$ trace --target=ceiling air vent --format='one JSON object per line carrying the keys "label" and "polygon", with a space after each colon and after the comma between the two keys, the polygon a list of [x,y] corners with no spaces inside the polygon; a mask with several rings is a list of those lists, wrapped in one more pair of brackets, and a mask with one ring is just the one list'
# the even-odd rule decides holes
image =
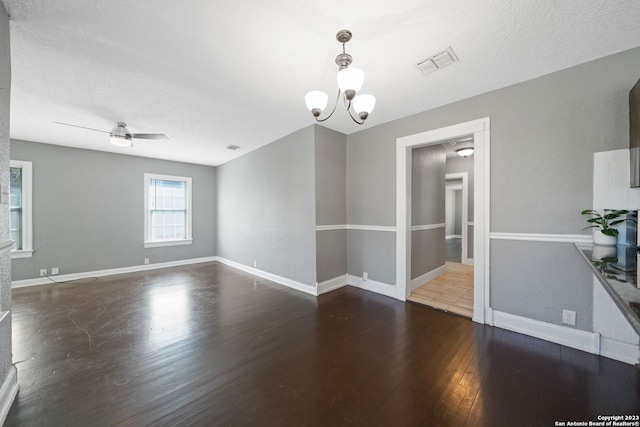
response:
{"label": "ceiling air vent", "polygon": [[445,67],[453,63],[458,61],[458,58],[450,47],[433,55],[415,64],[420,72],[426,75]]}
{"label": "ceiling air vent", "polygon": [[232,145],[230,145],[225,148],[231,150],[236,150],[240,148],[240,146]]}

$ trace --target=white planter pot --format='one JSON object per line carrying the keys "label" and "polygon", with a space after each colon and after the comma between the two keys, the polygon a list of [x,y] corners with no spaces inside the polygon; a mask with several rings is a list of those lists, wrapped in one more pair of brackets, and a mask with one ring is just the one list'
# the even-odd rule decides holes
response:
{"label": "white planter pot", "polygon": [[609,257],[617,257],[617,249],[615,246],[611,246],[595,245],[592,252],[592,260],[599,261],[604,258]]}
{"label": "white planter pot", "polygon": [[615,246],[617,243],[617,236],[610,236],[603,234],[599,228],[593,228],[593,237],[595,245],[610,246]]}

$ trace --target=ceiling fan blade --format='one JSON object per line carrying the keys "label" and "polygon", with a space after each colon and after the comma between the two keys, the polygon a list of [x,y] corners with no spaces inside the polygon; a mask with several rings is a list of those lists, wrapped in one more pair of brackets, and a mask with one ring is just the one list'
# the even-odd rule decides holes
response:
{"label": "ceiling fan blade", "polygon": [[57,124],[69,126],[79,128],[95,131],[109,134],[111,132],[102,130],[87,127],[71,124],[59,122],[53,122]]}
{"label": "ceiling fan blade", "polygon": [[166,135],[162,134],[143,134],[137,133],[139,134],[129,134],[132,138],[141,139],[148,139],[163,140],[167,140],[169,139]]}

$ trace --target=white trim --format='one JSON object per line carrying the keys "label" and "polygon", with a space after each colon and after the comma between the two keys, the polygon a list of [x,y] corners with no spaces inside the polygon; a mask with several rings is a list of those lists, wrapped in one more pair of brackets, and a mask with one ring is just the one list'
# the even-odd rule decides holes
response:
{"label": "white trim", "polygon": [[[469,186],[468,172],[461,172],[459,173],[451,173],[445,175],[445,180],[462,180],[462,207],[461,224],[468,224],[468,214],[469,196],[468,192]],[[461,263],[467,265],[469,264],[468,257],[468,227],[462,227],[461,244]]]}
{"label": "white trim", "polygon": [[382,282],[375,281],[370,279],[364,280],[360,277],[352,275],[348,275],[348,285],[373,292],[390,297],[399,299],[396,293],[396,286]]}
{"label": "white trim", "polygon": [[614,340],[609,338],[601,337],[600,344],[600,355],[629,364],[635,365],[640,362],[640,350],[639,346]]}
{"label": "white trim", "polygon": [[596,333],[584,331],[563,326],[540,321],[499,311],[493,310],[493,316],[494,326],[520,333],[581,350],[594,354],[599,354],[599,347],[600,335]]}
{"label": "white trim", "polygon": [[416,278],[411,280],[410,286],[411,292],[420,287],[433,280],[446,272],[446,264],[439,267],[426,273]]}
{"label": "white trim", "polygon": [[347,224],[347,229],[352,230],[376,231],[391,232],[396,232],[396,227],[394,226],[383,226],[363,225]]}
{"label": "white trim", "polygon": [[396,226],[381,226],[367,225],[345,224],[339,224],[337,225],[332,225],[316,226],[316,231],[344,230],[352,230],[375,231],[392,232],[396,232]]}
{"label": "white trim", "polygon": [[490,238],[494,240],[508,240],[529,241],[552,242],[568,243],[589,244],[593,244],[593,239],[592,235],[576,234],[545,234],[523,233],[514,233],[490,232]]}
{"label": "white trim", "polygon": [[14,250],[12,251],[11,252],[11,259],[16,259],[31,258],[33,255],[34,250]]}
{"label": "white trim", "polygon": [[[98,277],[142,271],[158,269],[192,264],[210,262],[216,261],[218,257],[213,256],[209,257],[196,258],[181,260],[159,263],[139,265],[126,267],[78,273],[52,276],[52,279],[56,281],[61,282],[83,279],[89,277]],[[37,277],[39,278],[12,281],[12,288],[17,288],[47,284],[52,284],[53,282],[45,277]]]}
{"label": "white trim", "polygon": [[[144,173],[144,221],[143,244],[145,248],[181,245],[187,245],[192,243],[192,177],[187,177],[148,173]],[[149,197],[149,187],[151,179],[156,180],[163,180],[185,182],[186,184],[186,228],[186,234],[185,239],[180,240],[162,241],[151,241],[149,218],[150,214]]]}
{"label": "white trim", "polygon": [[461,240],[462,236],[463,235],[458,235],[454,234],[455,235],[447,235],[445,236],[445,240],[451,240],[449,239],[460,238]]}
{"label": "white trim", "polygon": [[474,220],[478,220],[480,227],[474,227],[474,256],[476,261],[474,271],[474,313],[473,320],[480,323],[485,323],[485,319],[490,307],[490,277],[489,273],[490,259],[490,243],[489,239],[490,223],[490,117],[481,119],[403,137],[396,139],[396,222],[397,226],[396,245],[396,276],[397,298],[404,300],[410,293],[411,261],[411,165],[412,149],[422,146],[437,144],[443,141],[473,134],[475,151],[474,156],[474,174],[475,180],[474,203]]}
{"label": "white trim", "polygon": [[15,366],[11,365],[4,382],[0,388],[0,426],[3,425],[19,389],[19,386],[17,382],[17,372]]}
{"label": "white trim", "polygon": [[280,276],[255,268],[247,266],[243,264],[220,257],[215,257],[217,261],[237,269],[271,281],[311,295],[317,296],[317,290],[315,285],[308,285]]}
{"label": "white trim", "polygon": [[32,162],[28,161],[14,160],[10,160],[10,168],[18,168],[22,169],[22,225],[22,249],[12,253],[12,258],[25,258],[30,257],[33,250],[33,211],[32,207],[33,193],[33,173]]}
{"label": "white trim", "polygon": [[320,282],[316,284],[317,290],[317,296],[340,288],[348,285],[348,275],[344,274],[335,278]]}
{"label": "white trim", "polygon": [[144,242],[144,247],[146,248],[161,247],[173,246],[186,245],[191,245],[193,241],[192,239],[186,239],[182,240],[172,240],[160,241]]}
{"label": "white trim", "polygon": [[467,226],[474,226],[474,222],[467,222]]}
{"label": "white trim", "polygon": [[492,310],[494,326],[531,336],[562,345],[634,365],[640,363],[640,350],[639,346],[603,337],[597,332],[589,332],[527,318],[498,311]]}
{"label": "white trim", "polygon": [[446,224],[444,223],[439,223],[439,224],[419,225],[413,226],[411,227],[411,231],[431,230],[432,229],[445,228]]}
{"label": "white trim", "polygon": [[323,231],[342,230],[346,230],[348,225],[344,224],[339,224],[337,225],[330,225],[316,226],[316,231]]}

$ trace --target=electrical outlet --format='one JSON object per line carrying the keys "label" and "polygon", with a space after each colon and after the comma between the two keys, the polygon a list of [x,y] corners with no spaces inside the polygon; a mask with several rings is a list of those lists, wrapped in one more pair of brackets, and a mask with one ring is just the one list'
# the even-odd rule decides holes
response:
{"label": "electrical outlet", "polygon": [[563,324],[574,325],[575,327],[576,317],[576,312],[574,311],[567,310],[563,310]]}
{"label": "electrical outlet", "polygon": [[40,276],[42,277],[47,276],[47,269],[40,269]]}
{"label": "electrical outlet", "polygon": [[363,276],[362,277],[363,281],[367,281],[368,279],[368,274],[367,272],[363,272]]}
{"label": "electrical outlet", "polygon": [[51,275],[58,275],[59,273],[59,269],[58,267],[54,267],[52,268],[51,269]]}
{"label": "electrical outlet", "polygon": [[149,258],[144,258],[144,263],[145,265],[149,264]]}
{"label": "electrical outlet", "polygon": [[255,259],[253,262],[253,267],[256,268],[257,266],[257,262]]}

